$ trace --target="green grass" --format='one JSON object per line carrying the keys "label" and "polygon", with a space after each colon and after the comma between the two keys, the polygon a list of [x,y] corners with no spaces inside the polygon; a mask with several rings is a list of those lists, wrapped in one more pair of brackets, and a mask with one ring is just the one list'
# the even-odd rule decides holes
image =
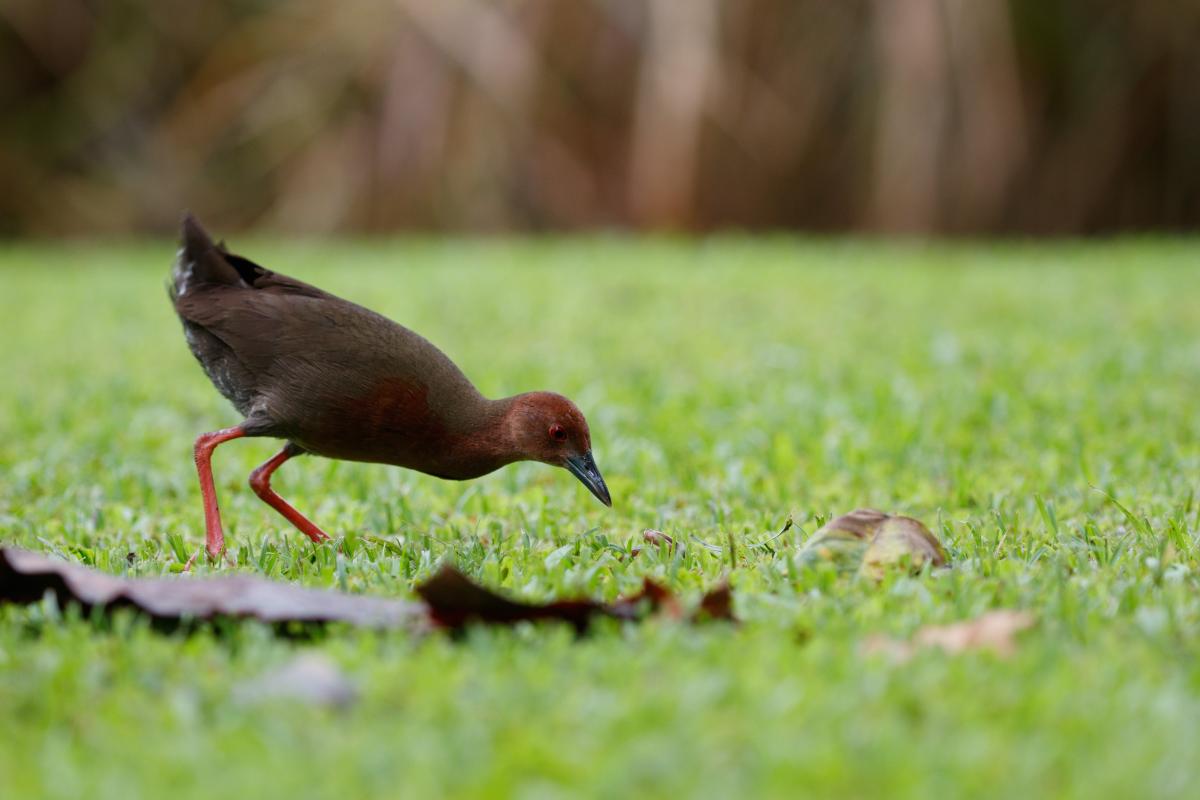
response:
{"label": "green grass", "polygon": [[[590,418],[597,456],[617,504],[607,511],[565,472],[528,463],[461,485],[389,468],[303,458],[281,469],[275,486],[340,540],[341,549],[313,547],[249,493],[244,478],[277,445],[247,440],[220,447],[214,461],[235,569],[310,585],[404,597],[446,557],[482,581],[534,599],[574,593],[613,598],[651,576],[692,597],[730,573],[743,626],[609,625],[580,642],[559,626],[474,631],[462,641],[335,629],[309,642],[281,640],[256,623],[164,636],[128,614],[107,623],[45,606],[0,609],[0,798],[572,796],[1189,797],[1200,774],[1200,500],[1200,309],[1195,296],[1200,244],[1181,240],[991,246],[728,240],[698,243],[593,239],[569,242],[237,243],[248,255],[394,316],[439,343],[490,396],[546,387],[572,395]],[[194,435],[239,421],[189,356],[162,289],[172,244],[9,246],[0,251],[0,540],[126,575],[170,574],[202,543],[202,514],[190,455]],[[955,567],[945,573],[873,583],[793,565],[797,545],[831,515],[866,505],[921,517],[943,539]],[[904,665],[860,654],[859,643],[874,632],[905,637],[924,624],[964,620],[991,608],[1029,608],[1039,619],[1013,658],[924,652]],[[235,687],[309,648],[324,652],[360,685],[361,701],[344,713],[292,703],[239,704]],[[628,554],[651,526],[690,544],[685,552]],[[791,515],[799,528],[764,545]]]}

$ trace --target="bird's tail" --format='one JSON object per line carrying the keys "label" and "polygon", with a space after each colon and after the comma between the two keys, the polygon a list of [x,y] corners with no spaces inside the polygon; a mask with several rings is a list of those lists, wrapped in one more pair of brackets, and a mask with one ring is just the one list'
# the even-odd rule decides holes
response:
{"label": "bird's tail", "polygon": [[240,273],[226,258],[222,248],[215,244],[194,216],[189,213],[184,216],[181,229],[181,246],[176,257],[168,286],[168,292],[173,302],[199,285],[216,284],[242,286],[246,285]]}

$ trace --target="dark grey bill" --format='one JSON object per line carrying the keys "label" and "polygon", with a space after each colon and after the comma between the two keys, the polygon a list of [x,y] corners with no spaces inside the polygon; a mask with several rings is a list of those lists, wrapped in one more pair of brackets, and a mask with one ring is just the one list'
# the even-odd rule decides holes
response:
{"label": "dark grey bill", "polygon": [[580,456],[571,456],[566,459],[566,468],[582,482],[598,499],[608,507],[612,507],[612,500],[608,489],[590,451]]}

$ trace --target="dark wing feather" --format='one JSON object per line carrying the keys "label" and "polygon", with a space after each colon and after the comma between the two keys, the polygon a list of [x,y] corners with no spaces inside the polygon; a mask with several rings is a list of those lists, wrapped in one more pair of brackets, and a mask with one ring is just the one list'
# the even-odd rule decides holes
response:
{"label": "dark wing feather", "polygon": [[330,296],[317,288],[266,269],[245,258],[228,252],[223,244],[216,244],[196,219],[189,214],[183,219],[180,250],[175,262],[168,290],[171,301],[182,323],[189,347],[215,386],[245,416],[262,416],[264,372],[261,356],[272,356],[243,346],[238,337],[223,333],[227,320],[240,317],[252,322],[259,319],[263,328],[269,328],[274,314],[256,311],[257,303],[248,300],[258,294],[292,294],[313,298]]}

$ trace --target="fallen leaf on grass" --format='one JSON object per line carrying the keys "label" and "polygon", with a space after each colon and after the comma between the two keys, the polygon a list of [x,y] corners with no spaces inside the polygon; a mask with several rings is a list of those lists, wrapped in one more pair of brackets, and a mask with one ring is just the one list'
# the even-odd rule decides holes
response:
{"label": "fallen leaf on grass", "polygon": [[[26,604],[40,601],[49,591],[62,607],[71,604],[107,612],[119,608],[133,608],[164,624],[231,618],[251,618],[273,624],[342,622],[369,628],[423,628],[429,623],[445,628],[458,630],[473,622],[507,626],[521,621],[554,620],[568,623],[582,633],[597,616],[637,622],[656,614],[683,620],[683,609],[673,593],[647,578],[640,592],[609,604],[586,599],[531,603],[512,600],[478,585],[450,564],[415,589],[424,602],[418,603],[301,587],[251,576],[136,578],[122,578],[27,551],[0,547],[0,602]],[[727,583],[705,596],[691,620],[710,619],[734,620],[730,608],[730,592]]]}
{"label": "fallen leaf on grass", "polygon": [[643,538],[647,543],[672,548],[676,545],[673,538],[663,532],[653,529],[647,529],[643,531]]}
{"label": "fallen leaf on grass", "polygon": [[887,514],[873,509],[859,509],[830,521],[806,541],[797,555],[800,564],[830,563],[841,572],[857,571],[879,581],[889,570],[899,567],[914,573],[920,572],[928,563],[936,567],[946,566],[947,560],[941,544],[921,522],[913,518]]}
{"label": "fallen leaf on grass", "polygon": [[585,629],[592,616],[602,612],[600,604],[587,600],[560,601],[541,605],[529,604],[511,600],[478,585],[454,567],[448,565],[442,567],[434,576],[416,586],[416,593],[424,600],[430,616],[435,624],[452,629],[458,629],[470,622],[481,622],[491,624],[513,624],[520,621],[543,619],[555,619],[569,623],[581,631]]}
{"label": "fallen leaf on grass", "polygon": [[[631,621],[639,621],[658,615],[673,619],[684,619],[681,603],[671,591],[649,579],[645,579],[642,589],[635,594],[607,603],[590,600],[562,600],[543,603],[528,603],[507,598],[475,583],[452,566],[445,566],[433,577],[416,587],[417,594],[427,603],[431,620],[442,627],[458,631],[472,622],[496,625],[509,625],[524,621],[553,620],[566,622],[582,634],[594,619],[603,617]],[[726,583],[704,596],[690,621],[713,620],[736,621],[731,610],[732,593]]]}
{"label": "fallen leaf on grass", "polygon": [[[647,529],[643,531],[643,539],[646,543],[660,547],[664,547],[669,551],[674,551],[676,545],[673,538],[661,532],[654,529]],[[630,551],[631,557],[637,557],[641,553],[643,548],[638,546],[633,546]]]}
{"label": "fallen leaf on grass", "polygon": [[48,591],[55,596],[60,606],[76,604],[87,610],[94,608],[108,611],[129,606],[160,622],[204,621],[220,618],[253,618],[270,624],[344,622],[359,626],[384,629],[417,626],[425,620],[425,607],[411,602],[302,587],[246,575],[203,577],[121,578],[29,551],[0,547],[0,600],[22,604],[39,602]]}
{"label": "fallen leaf on grass", "polygon": [[737,622],[732,610],[732,590],[727,580],[717,587],[709,591],[703,596],[699,605],[692,617],[693,621],[698,621],[707,619]]}
{"label": "fallen leaf on grass", "polygon": [[643,578],[643,588],[635,594],[619,599],[609,606],[613,616],[623,619],[635,619],[649,615],[659,614],[675,620],[683,617],[682,607],[675,595],[666,588],[648,578]]}
{"label": "fallen leaf on grass", "polygon": [[908,661],[919,649],[937,647],[949,654],[957,654],[970,651],[989,650],[1004,658],[1016,653],[1016,634],[1031,627],[1036,619],[1028,611],[998,610],[988,612],[975,619],[944,625],[931,625],[920,628],[911,640],[905,641],[881,635],[869,636],[862,644],[861,649],[864,654],[885,654],[897,661]]}

